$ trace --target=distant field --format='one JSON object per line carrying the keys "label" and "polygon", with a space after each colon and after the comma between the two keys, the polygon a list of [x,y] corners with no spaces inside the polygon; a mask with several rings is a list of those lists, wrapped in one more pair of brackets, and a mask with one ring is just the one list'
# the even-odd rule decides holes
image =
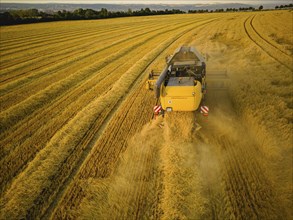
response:
{"label": "distant field", "polygon": [[[292,178],[293,68],[293,11],[272,11],[270,12],[216,13],[211,14],[155,16],[83,21],[58,22],[0,27],[0,45],[0,165],[1,219],[90,219],[292,219]],[[156,103],[153,93],[145,89],[145,82],[151,69],[160,70],[165,66],[165,57],[181,45],[195,46],[207,58],[207,81],[209,86],[209,72],[227,71],[230,86],[223,89],[208,88],[206,104],[210,107],[210,115],[206,118],[197,113],[173,113],[151,122],[153,107]],[[194,131],[194,120],[202,126],[201,130]]]}

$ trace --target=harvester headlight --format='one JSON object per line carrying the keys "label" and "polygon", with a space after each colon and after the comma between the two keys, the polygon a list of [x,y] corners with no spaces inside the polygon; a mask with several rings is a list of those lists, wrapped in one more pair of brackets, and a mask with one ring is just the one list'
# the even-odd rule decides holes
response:
{"label": "harvester headlight", "polygon": [[171,107],[167,107],[166,110],[167,112],[171,112],[172,110],[172,108]]}

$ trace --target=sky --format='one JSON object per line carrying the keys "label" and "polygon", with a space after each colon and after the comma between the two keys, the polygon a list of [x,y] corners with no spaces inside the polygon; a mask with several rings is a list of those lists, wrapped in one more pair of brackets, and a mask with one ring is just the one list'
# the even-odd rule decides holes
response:
{"label": "sky", "polygon": [[274,1],[272,0],[180,0],[127,0],[82,0],[84,1],[78,0],[0,0],[1,3],[66,3],[87,4],[92,4],[105,3],[114,4],[112,3],[121,4],[135,4],[139,3],[144,4],[202,4],[223,3],[234,3],[253,4],[259,4],[274,3],[283,4],[292,2],[293,1],[283,0]]}

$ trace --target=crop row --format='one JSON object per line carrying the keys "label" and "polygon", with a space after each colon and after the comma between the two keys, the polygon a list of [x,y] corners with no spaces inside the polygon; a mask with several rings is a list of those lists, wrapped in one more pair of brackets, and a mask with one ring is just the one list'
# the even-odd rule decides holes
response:
{"label": "crop row", "polygon": [[[81,137],[83,139],[81,135],[89,129],[90,129],[93,122],[93,119],[97,117],[97,111],[105,112],[102,106],[108,106],[111,104],[115,103],[115,99],[119,98],[119,95],[124,94],[128,87],[124,86],[121,87],[120,83],[131,85],[131,81],[133,81],[128,78],[134,76],[138,73],[139,68],[142,68],[142,65],[146,65],[152,53],[158,53],[161,51],[161,47],[166,47],[166,43],[162,43],[161,46],[152,51],[143,59],[134,66],[121,77],[114,85],[110,91],[116,91],[114,92],[108,92],[96,99],[80,112],[60,131],[52,138],[50,143],[42,150],[30,164],[26,170],[20,176],[19,182],[22,178],[25,173],[31,175],[29,176],[33,178],[28,178],[28,182],[32,181],[37,173],[41,172],[41,170],[31,173],[32,171],[36,169],[35,163],[37,163],[40,156],[44,154],[49,156],[49,157],[45,164],[48,164],[48,166],[56,166],[56,164],[61,165],[61,170],[60,173],[65,173],[66,168],[67,169],[71,170],[77,160],[73,158],[73,162],[66,165],[66,167],[63,166],[61,161],[66,158],[67,153],[70,153],[71,157],[76,158],[74,154],[68,152],[68,150],[59,155],[55,152],[50,155],[54,158],[58,155],[61,160],[49,160],[50,156],[46,153],[56,144],[62,147],[63,150],[67,147],[71,147],[72,151],[74,146],[81,148],[81,146],[73,144],[71,141],[78,143]],[[27,215],[32,216],[39,215],[37,210],[40,210],[41,213],[43,209],[37,209],[37,207],[27,210]],[[49,191],[57,187],[50,187],[45,191],[47,196],[54,197],[51,191]],[[42,179],[42,181],[40,177],[39,181],[40,185],[45,184],[46,178]],[[31,203],[31,198],[29,202],[25,203],[28,204],[21,209],[26,210]],[[79,119],[77,124],[77,118],[84,117],[88,119],[81,120]],[[155,41],[160,42],[162,38],[154,38]],[[59,173],[58,169],[48,169],[55,172]],[[66,177],[62,175],[60,178],[64,181]],[[44,204],[42,206],[47,206],[40,201],[39,200],[38,204]],[[70,129],[69,134],[66,130],[66,128]],[[6,195],[11,194],[9,189]],[[20,211],[15,214],[19,214],[23,211],[19,210]],[[94,105],[99,106],[99,108],[93,107]],[[95,112],[94,116],[93,113],[89,114],[91,111]],[[79,129],[75,130],[72,126],[73,126]],[[61,186],[61,182],[59,182],[58,186]],[[169,33],[165,33],[166,36],[171,36],[167,34]],[[18,191],[19,189],[21,193],[21,188],[19,186]],[[46,176],[50,176],[49,172]],[[9,203],[7,205],[7,206],[9,210]],[[146,51],[149,48],[145,48]],[[64,135],[68,137],[66,139]],[[77,153],[77,150],[73,151]],[[17,182],[17,179],[13,184]],[[172,36],[171,40],[174,38]],[[69,164],[71,164],[69,168]]]}
{"label": "crop row", "polygon": [[[70,75],[87,68],[94,63],[100,61],[98,60],[111,55],[107,49],[111,49],[111,51],[119,51],[121,47],[132,42],[133,40],[138,39],[142,37],[146,34],[150,34],[160,29],[158,29],[136,34],[130,37],[126,36],[126,38],[121,40],[117,40],[113,42],[110,40],[108,45],[104,46],[102,45],[106,42],[101,42],[100,47],[95,48],[95,47],[90,50],[79,51],[77,55],[71,57],[61,62],[39,71],[32,72],[30,77],[27,76],[6,85],[6,87],[0,91],[5,94],[2,98],[3,107],[1,108],[5,109],[14,103],[20,102],[15,96],[15,94],[18,94],[22,100],[30,95],[42,90],[46,89],[48,85],[58,82],[58,81],[70,76]],[[29,87],[33,88],[28,90]],[[9,103],[5,103],[6,100]]]}
{"label": "crop row", "polygon": [[[13,59],[7,58],[9,66],[12,61],[18,65],[13,65],[13,67],[7,68],[1,72],[1,81],[7,81],[4,77],[15,78],[19,75],[23,76],[24,74],[34,70],[39,69],[51,63],[61,62],[58,60],[63,58],[61,57],[67,57],[73,52],[77,51],[90,53],[91,51],[99,49],[102,46],[111,44],[119,39],[123,39],[123,36],[128,36],[132,33],[142,33],[140,32],[146,28],[144,26],[136,29],[127,28],[122,30],[115,31],[113,34],[111,31],[97,33],[99,34],[92,33],[87,37],[79,36],[76,40],[72,41],[64,37],[66,43],[62,42],[53,44],[50,46],[45,45],[43,50],[39,52],[35,50],[21,51],[18,56],[25,60],[22,62],[18,62],[16,53],[13,55]],[[3,60],[3,65],[5,68],[5,60]],[[130,32],[127,31],[130,29]]]}
{"label": "crop row", "polygon": [[[42,55],[55,54],[54,50],[55,51],[60,51],[60,49],[64,50],[70,46],[72,47],[76,47],[76,45],[83,44],[89,40],[93,41],[93,43],[106,37],[111,38],[115,37],[116,33],[129,35],[131,32],[128,31],[142,30],[150,28],[148,27],[154,28],[156,27],[152,23],[141,25],[136,27],[124,25],[123,29],[115,27],[110,27],[105,30],[100,30],[96,31],[92,30],[88,30],[86,36],[82,34],[78,34],[73,40],[69,40],[72,36],[67,37],[63,36],[62,40],[55,43],[46,44],[42,43],[35,49],[29,48],[25,48],[25,50],[21,50],[16,54],[15,51],[11,52],[13,56],[13,59],[10,57],[5,58],[3,54],[2,61],[2,68],[7,69],[6,62],[10,67],[10,65],[19,64],[28,59],[30,60],[34,60]],[[159,23],[157,26],[163,25]],[[94,44],[91,46],[94,47]],[[32,42],[28,41],[30,43]]]}
{"label": "crop row", "polygon": [[[129,138],[137,131],[151,118],[152,114],[150,110],[155,103],[155,101],[152,94],[145,94],[144,81],[124,102],[113,116],[102,136],[97,142],[79,171],[77,177],[69,187],[57,208],[52,218],[63,218],[65,217],[70,218],[70,209],[76,209],[78,205],[84,196],[83,190],[80,184],[82,184],[82,180],[92,177],[99,178],[106,178],[112,173],[119,156],[125,149]],[[184,35],[180,41],[186,42],[190,42],[190,37],[187,39],[188,35]],[[177,46],[178,42],[167,48],[171,53]],[[157,67],[162,67],[162,63],[153,64]],[[157,62],[163,60],[163,56],[158,58]],[[197,27],[194,31],[195,32],[199,30]],[[140,202],[144,201],[143,197]]]}
{"label": "crop row", "polygon": [[231,142],[231,139],[223,135],[218,140],[218,145],[227,155],[224,160],[222,160],[224,174],[223,178],[226,194],[228,197],[233,211],[228,215],[233,215],[238,218],[277,218],[281,218],[282,214],[275,211],[280,209],[277,202],[272,204],[272,201],[277,201],[276,195],[273,194],[272,183],[267,179],[258,157],[262,157],[260,153],[256,151],[257,147],[253,143],[244,141]]}
{"label": "crop row", "polygon": [[[2,165],[7,166],[7,170],[11,170],[20,171],[15,167],[23,166],[20,164],[26,164],[27,160],[26,158],[32,158],[35,154],[31,147],[31,145],[35,143],[36,140],[43,140],[37,144],[41,147],[51,136],[50,133],[54,133],[76,113],[80,109],[94,98],[111,88],[111,84],[120,77],[121,71],[126,71],[131,63],[124,62],[127,60],[135,62],[136,57],[131,59],[131,54],[127,52],[131,51],[131,47],[124,52],[124,54],[128,54],[125,59],[121,53],[115,55],[119,57],[123,57],[124,59],[120,59],[124,66],[117,62],[108,64],[115,69],[111,70],[106,68],[104,72],[100,72],[99,77],[95,77],[84,82],[83,83],[83,89],[81,85],[72,92],[66,94],[65,99],[60,98],[60,101],[54,103],[51,107],[44,110],[41,109],[39,115],[32,115],[31,120],[20,126],[24,129],[19,129],[15,131],[12,139],[12,136],[4,139],[3,146],[6,146],[7,152],[9,151],[9,156],[7,156],[1,161]],[[31,138],[27,139],[26,130],[28,126],[38,132]],[[22,163],[18,163],[11,167],[9,161],[13,161],[13,158],[21,156],[23,157]],[[12,142],[15,144],[19,142],[19,147],[16,147],[14,151],[11,146],[7,145]],[[66,112],[62,111],[64,107],[68,105],[71,103]],[[9,171],[6,175],[12,177],[15,175]],[[58,107],[58,111],[51,109],[55,106]],[[108,75],[106,74],[110,72],[114,72],[116,74]],[[30,153],[24,154],[21,152],[27,152],[26,147]],[[36,150],[41,150],[36,145]],[[146,40],[139,40],[142,42],[146,42]],[[76,102],[77,98],[81,102]],[[18,138],[15,134],[19,133]],[[144,54],[140,51],[141,56]],[[150,41],[153,37],[149,37]],[[140,54],[136,52],[137,55]],[[90,92],[85,93],[86,91]],[[63,116],[67,115],[67,117]]]}
{"label": "crop row", "polygon": [[[165,23],[166,20],[170,21],[170,18],[162,18],[158,21],[155,16],[152,18],[135,20],[137,19],[128,20],[130,19],[123,19],[117,20],[113,19],[92,21],[66,22],[53,23],[45,25],[39,24],[27,25],[19,26],[16,28],[9,28],[3,27],[2,30],[3,35],[1,37],[2,42],[6,44],[12,44],[12,45],[16,42],[25,42],[31,39],[33,40],[42,38],[43,37],[47,37],[49,38],[56,35],[56,36],[61,35],[65,33],[75,33],[76,31],[91,30],[93,31],[98,30],[103,30],[107,31],[107,28],[112,27],[118,27],[135,26],[144,25],[148,23],[159,23],[157,22]],[[176,17],[177,20],[187,20],[183,17]]]}
{"label": "crop row", "polygon": [[[113,31],[117,30],[124,31],[118,26],[112,26],[105,29],[104,27],[98,26],[97,27],[91,28],[87,28],[76,30],[73,32],[68,32],[65,30],[61,33],[55,36],[53,32],[50,36],[45,36],[42,38],[36,38],[26,39],[26,41],[16,41],[10,46],[4,43],[2,51],[4,57],[5,56],[9,54],[14,54],[20,51],[27,50],[33,51],[31,50],[35,48],[38,50],[42,50],[48,46],[48,45],[55,46],[55,44],[63,43],[66,42],[66,39],[71,40],[78,38],[88,37],[89,36],[99,34],[105,34],[109,33],[109,34]],[[134,28],[136,26],[130,25],[124,25],[125,31],[130,28]],[[148,26],[152,23],[145,23],[143,21],[140,27]],[[6,51],[7,49],[7,52],[3,52]]]}

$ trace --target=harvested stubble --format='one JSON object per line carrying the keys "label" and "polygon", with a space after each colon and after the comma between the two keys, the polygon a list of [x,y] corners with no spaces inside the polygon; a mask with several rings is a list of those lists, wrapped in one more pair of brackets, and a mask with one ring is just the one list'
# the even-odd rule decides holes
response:
{"label": "harvested stubble", "polygon": [[[74,218],[78,217],[149,218],[159,219],[180,218],[291,218],[292,196],[292,160],[290,156],[292,139],[292,75],[290,55],[292,51],[292,11],[163,16],[131,19],[127,18],[96,21],[62,22],[47,24],[40,24],[1,28],[1,42],[0,49],[3,56],[0,69],[1,114],[1,165],[11,175],[2,182],[1,218]],[[162,69],[165,56],[183,43],[194,45],[208,57],[208,69],[228,69],[232,87],[224,91],[209,91],[206,102],[211,106],[211,114],[208,120],[197,118],[203,127],[200,133],[193,134],[193,118],[181,115],[164,119],[164,128],[157,126],[162,121],[157,121],[139,132],[152,115],[151,109],[155,102],[151,94],[144,90],[144,81],[150,68]],[[64,24],[69,25],[67,34],[62,29]],[[181,136],[176,132],[176,128],[182,129]],[[104,211],[111,208],[115,211],[109,213]],[[24,49],[28,53],[23,57]]]}

